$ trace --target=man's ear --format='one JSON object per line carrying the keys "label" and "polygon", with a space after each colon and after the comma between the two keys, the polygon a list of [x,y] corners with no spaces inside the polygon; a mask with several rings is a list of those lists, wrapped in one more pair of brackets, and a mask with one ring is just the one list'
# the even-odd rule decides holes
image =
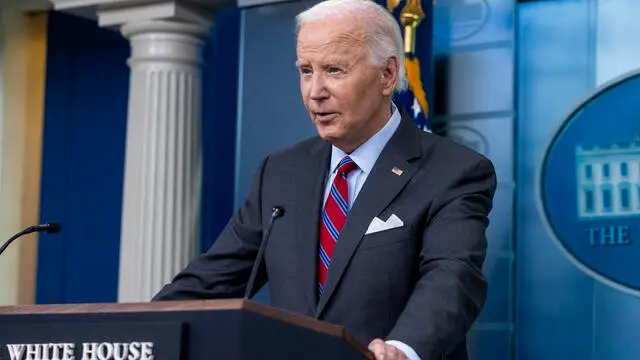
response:
{"label": "man's ear", "polygon": [[397,57],[393,56],[388,59],[386,63],[382,69],[382,85],[383,83],[382,91],[383,96],[390,96],[392,95],[398,80],[398,72],[399,66]]}

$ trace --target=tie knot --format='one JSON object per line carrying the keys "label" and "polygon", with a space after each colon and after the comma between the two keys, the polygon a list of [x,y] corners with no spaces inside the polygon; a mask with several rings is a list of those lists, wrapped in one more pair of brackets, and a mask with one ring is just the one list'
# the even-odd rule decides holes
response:
{"label": "tie knot", "polygon": [[339,162],[338,167],[338,173],[342,174],[346,177],[351,171],[357,168],[357,164],[348,156],[346,156]]}

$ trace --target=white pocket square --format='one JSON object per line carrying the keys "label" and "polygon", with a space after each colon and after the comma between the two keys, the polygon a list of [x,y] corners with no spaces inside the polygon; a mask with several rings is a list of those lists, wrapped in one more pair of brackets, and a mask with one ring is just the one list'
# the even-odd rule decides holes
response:
{"label": "white pocket square", "polygon": [[376,217],[372,220],[365,234],[365,235],[395,228],[400,227],[404,225],[401,219],[394,214],[392,214],[386,222]]}

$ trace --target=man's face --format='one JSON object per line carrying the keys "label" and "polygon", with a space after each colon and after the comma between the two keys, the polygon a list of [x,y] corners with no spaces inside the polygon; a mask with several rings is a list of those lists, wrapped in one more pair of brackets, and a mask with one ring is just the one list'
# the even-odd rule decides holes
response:
{"label": "man's face", "polygon": [[369,59],[364,42],[364,26],[359,22],[345,17],[335,19],[313,22],[303,25],[298,34],[297,45],[298,68],[300,73],[300,87],[304,104],[321,138],[328,140],[347,153],[351,152],[379,130],[386,122],[391,114],[389,99],[395,85],[395,71],[397,64],[393,61],[382,67],[373,65]]}

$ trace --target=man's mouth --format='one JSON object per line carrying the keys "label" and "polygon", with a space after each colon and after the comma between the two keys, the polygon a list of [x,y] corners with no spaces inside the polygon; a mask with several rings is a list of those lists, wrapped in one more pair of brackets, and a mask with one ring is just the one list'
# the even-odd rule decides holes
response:
{"label": "man's mouth", "polygon": [[318,122],[329,122],[334,119],[337,115],[337,113],[333,112],[314,112],[314,120]]}

